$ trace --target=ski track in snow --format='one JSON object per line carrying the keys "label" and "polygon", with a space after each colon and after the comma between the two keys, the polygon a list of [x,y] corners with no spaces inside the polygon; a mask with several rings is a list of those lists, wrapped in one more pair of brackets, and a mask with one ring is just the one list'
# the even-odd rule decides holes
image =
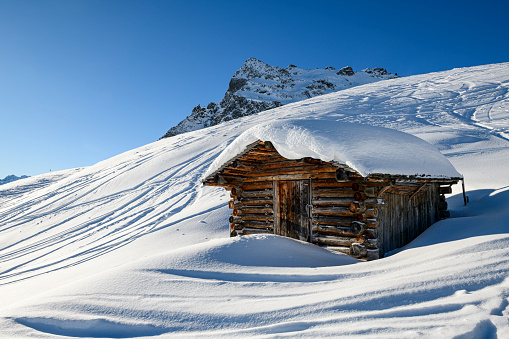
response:
{"label": "ski track in snow", "polygon": [[[346,337],[509,338],[509,178],[509,64],[497,64],[389,80],[306,100],[202,130],[164,139],[85,168],[49,173],[0,186],[0,338],[97,337],[278,337]],[[201,186],[201,177],[220,152],[247,128],[262,122],[288,118],[327,119],[393,128],[413,134],[435,145],[465,175],[470,203],[464,208],[458,186],[448,200],[452,218],[438,222],[407,246],[378,261],[362,262],[299,241],[273,236],[227,237],[227,191]]]}

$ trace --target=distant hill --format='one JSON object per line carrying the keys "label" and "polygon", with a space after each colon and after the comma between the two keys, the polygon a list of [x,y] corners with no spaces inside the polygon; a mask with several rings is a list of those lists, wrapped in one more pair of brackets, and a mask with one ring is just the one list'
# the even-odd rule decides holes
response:
{"label": "distant hill", "polygon": [[0,179],[0,185],[6,184],[17,180],[28,178],[30,176],[23,175],[19,177],[15,175],[9,175],[4,178],[5,179]]}
{"label": "distant hill", "polygon": [[211,102],[205,107],[197,106],[193,109],[191,114],[177,125],[171,128],[162,138],[170,137],[175,135],[216,125],[222,122],[253,114],[290,103],[364,84],[371,83],[387,79],[398,78],[397,74],[390,73],[384,68],[367,68],[356,73],[349,65],[338,70],[333,67],[328,67],[324,69],[316,69],[306,70],[293,65],[283,68],[272,66],[254,58],[249,58],[244,64],[232,77],[224,97],[219,103]]}

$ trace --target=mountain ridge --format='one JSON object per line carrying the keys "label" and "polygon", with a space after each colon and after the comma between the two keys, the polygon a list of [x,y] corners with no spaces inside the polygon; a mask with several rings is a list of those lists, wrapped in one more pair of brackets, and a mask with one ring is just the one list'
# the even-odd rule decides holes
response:
{"label": "mountain ridge", "polygon": [[241,68],[235,72],[230,81],[226,93],[222,100],[217,103],[212,101],[205,107],[198,105],[194,107],[190,115],[175,126],[169,129],[160,139],[199,129],[216,125],[222,122],[253,114],[294,102],[360,85],[400,77],[396,74],[392,74],[382,67],[368,68],[355,72],[349,65],[338,70],[333,67],[327,67],[323,69],[302,69],[292,64],[284,68],[270,65],[255,58],[248,58]]}
{"label": "mountain ridge", "polygon": [[22,179],[28,178],[30,176],[24,175],[23,175],[19,177],[15,175],[7,175],[4,179],[0,179],[0,185],[6,184],[8,183]]}

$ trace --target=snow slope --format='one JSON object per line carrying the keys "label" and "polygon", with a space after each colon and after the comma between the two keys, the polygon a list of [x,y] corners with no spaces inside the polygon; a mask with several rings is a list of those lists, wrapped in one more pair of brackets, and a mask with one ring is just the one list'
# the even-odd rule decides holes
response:
{"label": "snow slope", "polygon": [[[306,100],[204,129],[161,140],[88,167],[43,175],[0,186],[0,338],[117,337],[315,337],[438,338],[509,338],[509,176],[509,63],[461,69],[378,82]],[[465,177],[470,203],[464,208],[458,186],[449,201],[452,218],[438,222],[404,248],[383,259],[366,263],[295,240],[273,236],[228,237],[228,195],[221,189],[201,186],[200,178],[225,147],[248,128],[264,122],[298,118],[360,123],[392,128],[418,136],[436,146]]]}

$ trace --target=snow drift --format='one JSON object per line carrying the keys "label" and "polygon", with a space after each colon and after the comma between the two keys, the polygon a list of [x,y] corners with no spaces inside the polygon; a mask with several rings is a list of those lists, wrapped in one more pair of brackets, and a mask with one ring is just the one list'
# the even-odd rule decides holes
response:
{"label": "snow drift", "polygon": [[[247,337],[404,337],[479,338],[509,337],[509,196],[507,170],[509,163],[509,63],[502,63],[384,81],[314,98],[208,128],[161,140],[84,168],[41,175],[0,186],[0,338],[97,337]],[[228,239],[228,197],[222,189],[202,187],[200,179],[224,148],[249,128],[263,123],[287,119],[309,119],[361,123],[404,131],[425,140],[440,150],[465,178],[470,202],[465,208],[459,194],[448,199],[452,218],[436,223],[414,241],[386,258],[371,262],[361,262],[297,241],[275,236]]]}

